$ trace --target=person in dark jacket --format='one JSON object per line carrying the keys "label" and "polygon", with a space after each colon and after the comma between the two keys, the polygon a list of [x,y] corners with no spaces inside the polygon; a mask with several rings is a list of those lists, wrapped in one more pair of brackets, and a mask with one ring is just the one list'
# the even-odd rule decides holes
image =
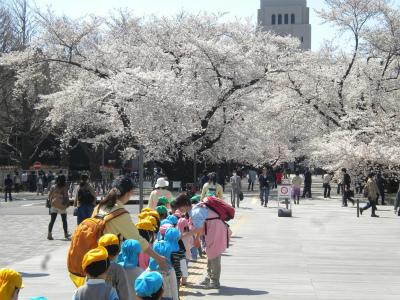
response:
{"label": "person in dark jacket", "polygon": [[304,175],[304,186],[302,198],[305,198],[307,194],[308,199],[309,198],[312,198],[311,185],[312,187],[312,175],[308,167],[307,167],[305,172]]}
{"label": "person in dark jacket", "polygon": [[262,173],[259,177],[260,193],[261,206],[267,207],[269,194],[270,190],[270,184],[269,177],[267,173],[267,168],[264,167]]}
{"label": "person in dark jacket", "polygon": [[342,180],[343,188],[342,203],[342,207],[346,207],[348,206],[347,202],[348,200],[352,202],[352,203],[354,207],[355,203],[353,199],[351,197],[351,192],[350,188],[351,184],[351,178],[349,174],[348,175],[347,170],[346,168],[342,168]]}
{"label": "person in dark jacket", "polygon": [[10,174],[8,174],[4,182],[5,196],[5,201],[6,203],[9,196],[10,203],[12,201],[12,197],[11,193],[12,193],[13,182]]}
{"label": "person in dark jacket", "polygon": [[[376,176],[375,181],[379,190],[379,193],[381,197],[381,203],[382,205],[386,205],[385,200],[385,179],[383,178],[381,173],[379,172]],[[380,203],[379,202],[379,194],[378,197],[376,200],[376,204]]]}

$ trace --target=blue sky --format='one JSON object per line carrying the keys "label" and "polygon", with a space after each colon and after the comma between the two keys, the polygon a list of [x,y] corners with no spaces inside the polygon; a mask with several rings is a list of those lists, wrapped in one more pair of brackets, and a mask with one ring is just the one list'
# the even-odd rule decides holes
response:
{"label": "blue sky", "polygon": [[[230,17],[249,18],[255,22],[257,21],[257,10],[260,4],[260,0],[37,0],[35,1],[41,8],[50,5],[57,13],[63,13],[69,16],[77,17],[89,14],[104,15],[116,8],[128,8],[133,10],[137,16],[149,15],[153,14],[160,15],[173,15],[183,10],[193,12],[205,11],[210,12],[228,12]],[[310,22],[312,25],[312,50],[318,50],[324,39],[330,40],[334,38],[337,43],[341,43],[340,38],[334,29],[329,24],[321,24],[321,20],[317,16],[315,11],[323,7],[323,0],[308,0],[308,5],[311,11]],[[396,5],[400,3],[400,0],[395,0]]]}

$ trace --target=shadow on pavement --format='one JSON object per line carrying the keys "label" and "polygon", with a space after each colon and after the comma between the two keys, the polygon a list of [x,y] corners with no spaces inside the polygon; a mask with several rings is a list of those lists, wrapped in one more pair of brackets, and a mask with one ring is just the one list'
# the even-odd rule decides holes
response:
{"label": "shadow on pavement", "polygon": [[265,295],[270,293],[266,291],[254,290],[246,288],[241,288],[231,287],[221,286],[218,292],[212,293],[208,295],[219,296],[217,295],[224,296],[248,296]]}
{"label": "shadow on pavement", "polygon": [[21,276],[24,278],[29,278],[46,277],[50,275],[51,274],[45,273],[28,273],[20,272]]}

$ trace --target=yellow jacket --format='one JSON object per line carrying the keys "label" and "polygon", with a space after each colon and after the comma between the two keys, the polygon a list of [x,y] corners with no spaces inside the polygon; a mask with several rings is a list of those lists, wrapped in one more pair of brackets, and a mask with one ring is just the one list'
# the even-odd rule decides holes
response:
{"label": "yellow jacket", "polygon": [[201,198],[202,199],[204,199],[207,195],[208,191],[209,193],[210,188],[214,188],[215,190],[215,196],[218,198],[222,199],[223,197],[223,189],[221,185],[217,183],[216,185],[212,184],[211,185],[208,181],[207,183],[205,183],[202,189]]}
{"label": "yellow jacket", "polygon": [[[121,237],[125,239],[133,239],[139,241],[143,252],[146,251],[149,246],[147,240],[140,236],[139,232],[132,220],[129,214],[123,214],[117,217],[106,223],[104,234],[110,233]],[[101,207],[99,213],[104,214],[112,212],[118,209],[124,208],[124,204],[118,201],[113,208]]]}

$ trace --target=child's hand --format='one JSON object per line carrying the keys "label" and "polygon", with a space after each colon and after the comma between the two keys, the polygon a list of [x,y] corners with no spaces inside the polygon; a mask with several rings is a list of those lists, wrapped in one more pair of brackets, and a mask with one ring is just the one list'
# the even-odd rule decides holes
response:
{"label": "child's hand", "polygon": [[168,270],[168,266],[167,259],[163,256],[159,256],[158,260],[157,258],[157,262],[158,264],[160,269],[166,271]]}

